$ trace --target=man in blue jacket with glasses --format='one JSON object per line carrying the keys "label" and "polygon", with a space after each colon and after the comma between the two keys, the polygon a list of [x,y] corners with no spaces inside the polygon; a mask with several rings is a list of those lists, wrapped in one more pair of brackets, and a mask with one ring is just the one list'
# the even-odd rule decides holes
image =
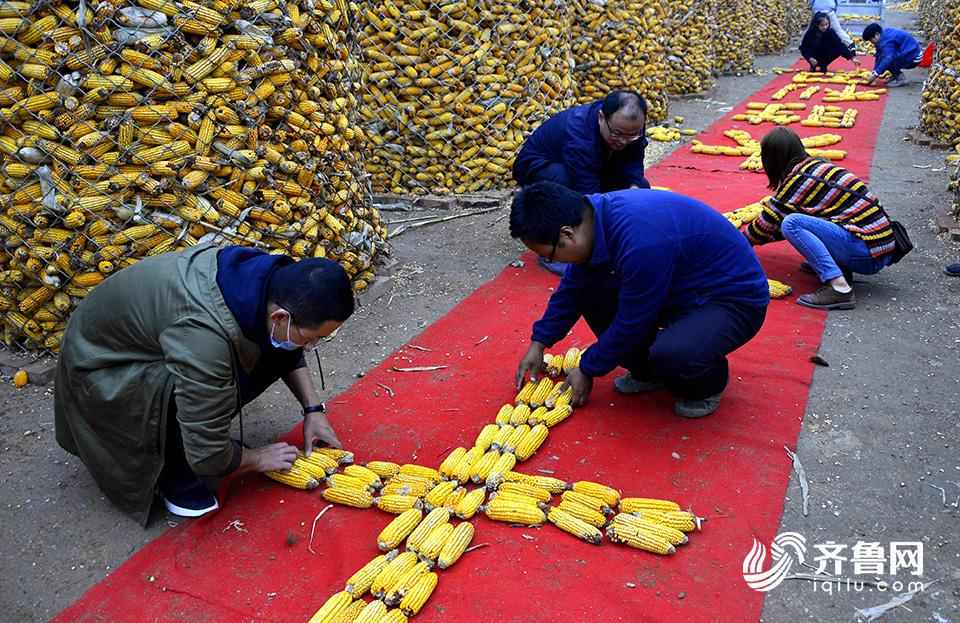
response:
{"label": "man in blue jacket with glasses", "polygon": [[900,87],[907,83],[903,73],[903,69],[911,69],[918,66],[922,57],[922,52],[918,42],[914,37],[905,31],[889,27],[885,28],[876,23],[872,23],[865,28],[863,35],[863,40],[873,43],[876,49],[874,69],[869,84],[873,84],[884,72],[889,71],[892,78],[886,83],[886,87]]}
{"label": "man in blue jacket with glasses", "polygon": [[665,191],[638,190],[586,195],[553,183],[542,182],[523,189],[513,200],[510,218],[511,234],[540,256],[571,263],[548,304],[542,319],[534,324],[530,346],[517,371],[518,388],[528,374],[534,379],[542,370],[544,350],[564,338],[581,316],[598,338],[582,356],[579,366],[568,373],[567,381],[573,389],[572,404],[581,405],[589,396],[594,378],[624,366],[629,373],[615,380],[615,390],[629,395],[664,388],[674,393],[676,414],[685,417],[704,417],[717,409],[728,380],[727,355],[752,339],[763,325],[770,292],[764,272],[746,239],[715,210],[691,198]]}
{"label": "man in blue jacket with glasses", "polygon": [[[553,182],[584,194],[607,192],[632,188],[651,188],[644,174],[645,137],[647,104],[641,95],[633,91],[618,90],[612,92],[602,100],[561,111],[549,119],[528,137],[516,158],[513,168],[513,177],[522,188],[541,181]],[[567,264],[541,259],[539,263],[552,272],[563,274]]]}

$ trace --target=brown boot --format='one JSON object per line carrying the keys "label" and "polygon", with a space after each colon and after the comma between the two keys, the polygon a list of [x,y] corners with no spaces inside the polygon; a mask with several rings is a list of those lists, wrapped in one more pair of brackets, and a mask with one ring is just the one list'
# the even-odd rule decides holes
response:
{"label": "brown boot", "polygon": [[856,305],[854,293],[852,289],[847,293],[843,293],[839,292],[829,285],[825,285],[815,292],[799,296],[797,300],[798,304],[812,308],[828,310],[847,310],[854,309]]}

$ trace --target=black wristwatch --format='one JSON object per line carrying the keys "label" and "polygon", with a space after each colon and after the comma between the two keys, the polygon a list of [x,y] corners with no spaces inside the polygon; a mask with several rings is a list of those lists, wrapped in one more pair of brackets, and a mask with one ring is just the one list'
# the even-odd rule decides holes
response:
{"label": "black wristwatch", "polygon": [[303,408],[303,415],[305,418],[308,414],[315,413],[325,413],[326,409],[325,404],[321,402],[320,404],[308,406]]}

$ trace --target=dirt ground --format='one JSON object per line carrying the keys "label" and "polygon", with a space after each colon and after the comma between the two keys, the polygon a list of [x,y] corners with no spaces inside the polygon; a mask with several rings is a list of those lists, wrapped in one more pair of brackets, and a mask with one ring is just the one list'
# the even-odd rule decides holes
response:
{"label": "dirt ground", "polygon": [[[960,280],[941,275],[942,264],[960,258],[960,246],[937,237],[933,223],[934,209],[949,203],[942,154],[903,140],[907,129],[915,125],[924,71],[912,70],[912,85],[892,92],[873,165],[871,188],[882,198],[890,213],[908,226],[917,249],[896,267],[856,282],[859,307],[855,311],[830,313],[821,353],[830,365],[817,370],[798,450],[810,487],[810,513],[802,515],[799,486],[792,481],[780,531],[800,531],[810,542],[923,541],[925,582],[938,581],[903,607],[886,614],[885,621],[960,621],[960,509],[944,506],[934,485],[945,488],[948,505],[960,497],[960,423],[956,406],[960,388],[960,321]],[[0,384],[0,579],[0,610],[4,621],[44,621],[66,606],[175,521],[159,513],[146,531],[108,504],[79,460],[63,452],[54,441],[52,389],[32,386],[18,391],[7,383]],[[370,297],[335,340],[321,347],[329,396],[340,392],[518,257],[522,247],[509,238],[505,209],[406,232],[395,240],[389,280]],[[883,604],[895,595],[876,591],[823,594],[811,581],[790,581],[768,594],[762,621],[852,621],[856,609]],[[795,56],[759,58],[759,75],[721,78],[716,88],[702,97],[675,99],[670,114],[685,115],[687,128],[702,129],[770,79],[768,68],[790,64]],[[282,385],[270,390],[247,411],[247,436],[252,444],[264,443],[291,427],[300,417],[294,401]],[[647,163],[663,158],[675,145],[652,144]],[[910,24],[912,16],[892,13],[892,24]],[[411,217],[411,212],[384,212],[388,221]]]}

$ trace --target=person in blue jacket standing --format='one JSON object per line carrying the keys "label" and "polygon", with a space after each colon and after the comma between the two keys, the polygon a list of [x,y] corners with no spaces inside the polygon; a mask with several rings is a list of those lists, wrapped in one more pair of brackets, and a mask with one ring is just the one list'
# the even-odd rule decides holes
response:
{"label": "person in blue jacket standing", "polygon": [[891,87],[899,87],[907,83],[903,73],[903,69],[911,69],[918,66],[922,57],[922,51],[916,39],[905,31],[893,28],[882,28],[878,23],[870,23],[863,32],[863,39],[874,44],[876,51],[874,69],[868,84],[873,84],[885,71],[889,71],[892,77],[884,86]]}
{"label": "person in blue jacket standing", "polygon": [[[619,90],[612,92],[602,100],[561,111],[549,119],[528,137],[515,160],[513,167],[513,177],[522,188],[541,181],[551,181],[584,194],[607,192],[632,188],[651,188],[644,174],[645,136],[647,105],[643,97],[636,92]],[[561,275],[566,268],[564,263],[541,260],[541,266]]]}
{"label": "person in blue jacket standing", "polygon": [[547,181],[521,189],[511,205],[510,234],[540,256],[570,263],[542,318],[534,324],[529,348],[515,374],[519,389],[528,374],[533,380],[542,371],[544,350],[565,337],[581,316],[598,338],[566,378],[573,390],[572,405],[584,404],[591,392],[593,380],[623,366],[629,373],[615,380],[615,390],[628,395],[665,388],[674,393],[676,414],[686,417],[704,417],[717,409],[728,380],[728,355],[754,337],[763,324],[770,294],[765,274],[746,240],[721,214],[697,200],[666,191],[637,190],[587,195]]}

